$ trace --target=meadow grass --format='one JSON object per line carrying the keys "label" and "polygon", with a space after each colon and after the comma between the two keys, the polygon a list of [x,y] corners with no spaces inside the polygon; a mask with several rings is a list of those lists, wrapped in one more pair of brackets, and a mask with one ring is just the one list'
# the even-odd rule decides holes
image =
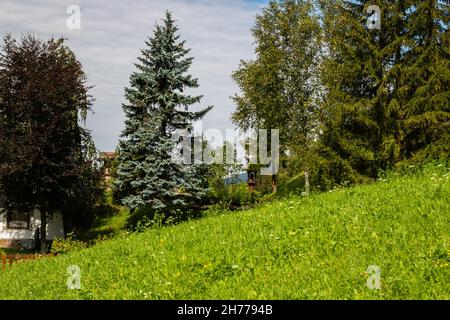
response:
{"label": "meadow grass", "polygon": [[32,253],[32,251],[16,249],[14,248],[0,248],[0,256],[2,255],[6,255],[23,254]]}
{"label": "meadow grass", "polygon": [[[136,234],[121,235],[116,238],[102,242],[93,247],[51,258],[18,264],[0,274],[0,299],[450,299],[450,170],[444,166],[428,166],[414,174],[403,176],[392,174],[373,184],[341,189],[306,197],[296,196],[271,202],[251,210],[215,215],[198,220]],[[67,290],[67,267],[77,264],[81,270],[81,290]],[[377,290],[368,289],[366,282],[370,275],[366,271],[373,264],[381,269],[381,288]]]}
{"label": "meadow grass", "polygon": [[82,240],[92,240],[97,238],[100,236],[113,236],[118,235],[127,231],[130,215],[129,210],[122,206],[109,204],[107,208],[114,212],[110,215],[104,216],[100,216],[96,217],[92,224],[86,230],[82,231],[79,237]]}

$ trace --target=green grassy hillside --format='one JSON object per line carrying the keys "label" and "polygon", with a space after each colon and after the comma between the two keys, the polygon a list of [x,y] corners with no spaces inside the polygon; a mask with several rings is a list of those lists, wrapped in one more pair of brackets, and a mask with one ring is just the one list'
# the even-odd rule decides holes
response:
{"label": "green grassy hillside", "polygon": [[[337,190],[308,197],[295,197],[275,201],[252,210],[215,215],[199,220],[133,235],[122,235],[89,248],[56,257],[14,265],[12,269],[0,273],[0,299],[249,299],[450,299],[450,171],[444,167],[429,166],[413,175],[401,176],[391,175],[375,184]],[[81,290],[68,290],[66,285],[68,265],[78,265],[81,269]],[[369,275],[366,271],[370,265],[377,265],[381,270],[381,290],[370,290],[366,284]]]}

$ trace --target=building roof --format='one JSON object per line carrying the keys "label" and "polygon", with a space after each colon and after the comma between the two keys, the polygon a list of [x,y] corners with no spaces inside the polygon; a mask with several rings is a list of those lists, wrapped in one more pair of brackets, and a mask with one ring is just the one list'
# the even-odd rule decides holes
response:
{"label": "building roof", "polygon": [[116,157],[116,153],[114,152],[102,152],[100,153],[101,157],[112,158]]}

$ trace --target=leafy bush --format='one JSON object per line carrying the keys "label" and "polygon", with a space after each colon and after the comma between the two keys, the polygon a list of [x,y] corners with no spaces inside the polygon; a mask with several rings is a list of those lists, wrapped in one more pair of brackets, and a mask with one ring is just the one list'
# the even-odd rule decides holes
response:
{"label": "leafy bush", "polygon": [[141,217],[139,221],[137,221],[136,225],[132,226],[131,225],[130,231],[138,233],[144,232],[150,229],[157,228],[161,227],[163,224],[163,215],[161,214],[155,214],[152,219],[150,216],[145,216]]}
{"label": "leafy bush", "polygon": [[156,229],[161,227],[174,225],[193,219],[199,218],[203,216],[202,211],[198,210],[190,210],[172,209],[168,209],[164,211],[158,211],[151,208],[142,208],[135,211],[133,218],[130,222],[129,227],[129,231],[139,233],[144,232],[150,229]]}
{"label": "leafy bush", "polygon": [[55,254],[62,254],[77,250],[84,249],[88,247],[88,243],[76,239],[74,234],[73,233],[69,233],[64,239],[57,239],[53,241],[52,246],[51,252]]}
{"label": "leafy bush", "polygon": [[228,209],[235,209],[239,207],[244,207],[253,205],[262,202],[262,193],[257,191],[251,191],[245,183],[239,184],[234,184],[226,186],[222,186],[218,189],[212,188],[209,195],[209,199],[212,204],[219,208]]}
{"label": "leafy bush", "polygon": [[258,192],[249,190],[247,184],[240,184],[236,185],[231,185],[227,187],[227,202],[232,206],[236,206],[241,207],[250,205],[254,204],[261,198],[261,194]]}

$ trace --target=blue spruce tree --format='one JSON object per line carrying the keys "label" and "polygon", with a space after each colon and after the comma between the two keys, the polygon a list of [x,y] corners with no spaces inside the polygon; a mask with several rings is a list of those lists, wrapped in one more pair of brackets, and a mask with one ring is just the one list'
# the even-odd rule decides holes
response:
{"label": "blue spruce tree", "polygon": [[128,102],[122,106],[126,116],[125,126],[119,146],[118,167],[115,188],[123,204],[132,210],[149,206],[155,210],[187,209],[206,194],[206,186],[200,175],[196,174],[198,168],[175,161],[173,156],[179,142],[171,139],[175,131],[192,132],[192,124],[203,117],[212,107],[206,108],[198,112],[189,112],[189,106],[200,102],[203,96],[192,96],[184,93],[186,89],[198,87],[198,80],[187,73],[193,61],[193,57],[187,57],[190,50],[184,48],[185,41],[179,41],[178,29],[174,22],[171,13],[167,12],[162,25],[157,25],[153,37],[148,39],[136,66],[138,70],[130,76],[130,87],[125,89],[125,96]]}

